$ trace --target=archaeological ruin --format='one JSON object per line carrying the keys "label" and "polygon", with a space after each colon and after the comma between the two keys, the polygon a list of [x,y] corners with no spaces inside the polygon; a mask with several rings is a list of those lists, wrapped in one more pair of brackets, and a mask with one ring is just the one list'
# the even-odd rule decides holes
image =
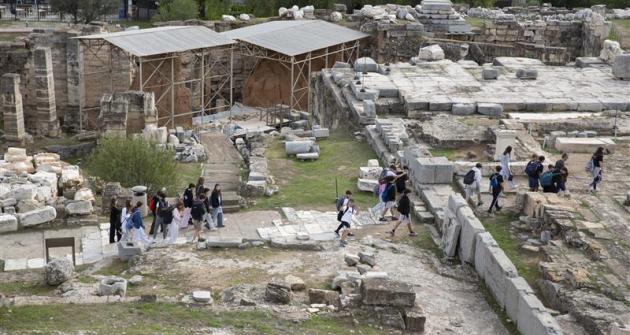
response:
{"label": "archaeological ruin", "polygon": [[[516,0],[491,9],[443,0],[424,0],[410,4],[279,8],[275,17],[262,18],[242,12],[213,21],[196,20],[155,22],[143,30],[122,21],[81,23],[17,20],[0,21],[0,107],[2,155],[0,162],[0,334],[427,334],[630,335],[630,51],[630,10],[603,5],[570,9]],[[147,144],[118,151],[133,162],[111,159],[99,170],[89,165],[109,142],[124,139]],[[168,178],[159,178],[159,167],[137,150],[153,150],[174,170]],[[117,179],[102,170],[128,169]]]}

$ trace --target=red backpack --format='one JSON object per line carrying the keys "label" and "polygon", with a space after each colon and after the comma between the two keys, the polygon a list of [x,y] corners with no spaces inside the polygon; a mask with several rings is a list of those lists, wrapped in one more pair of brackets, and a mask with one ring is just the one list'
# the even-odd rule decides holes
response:
{"label": "red backpack", "polygon": [[150,212],[155,212],[156,208],[155,197],[152,197],[149,202],[149,209],[152,211]]}

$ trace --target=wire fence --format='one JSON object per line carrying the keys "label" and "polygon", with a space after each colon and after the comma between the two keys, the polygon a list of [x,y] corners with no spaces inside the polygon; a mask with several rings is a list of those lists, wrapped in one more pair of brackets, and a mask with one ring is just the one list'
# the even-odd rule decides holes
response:
{"label": "wire fence", "polygon": [[[0,4],[0,21],[7,21],[44,22],[73,22],[74,18],[72,15],[55,12],[48,6],[23,6],[13,7],[9,5],[4,5]],[[105,21],[116,21],[119,17],[118,13],[113,13],[108,15],[104,15],[98,19]]]}

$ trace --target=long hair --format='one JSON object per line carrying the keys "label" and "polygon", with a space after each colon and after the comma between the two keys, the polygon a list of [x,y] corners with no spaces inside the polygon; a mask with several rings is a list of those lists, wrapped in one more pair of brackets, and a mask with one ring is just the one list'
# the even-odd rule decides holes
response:
{"label": "long hair", "polygon": [[213,189],[212,193],[215,194],[221,195],[220,184],[215,184],[214,188]]}
{"label": "long hair", "polygon": [[504,151],[503,153],[504,155],[509,154],[511,154],[512,148],[512,146],[507,146]]}
{"label": "long hair", "polygon": [[204,184],[205,182],[205,181],[204,177],[199,177],[197,183],[196,187],[197,186],[198,187]]}
{"label": "long hair", "polygon": [[127,199],[125,203],[125,207],[126,209],[129,214],[132,209],[133,208],[132,203],[130,199]]}
{"label": "long hair", "polygon": [[594,155],[603,155],[604,151],[604,147],[598,147]]}

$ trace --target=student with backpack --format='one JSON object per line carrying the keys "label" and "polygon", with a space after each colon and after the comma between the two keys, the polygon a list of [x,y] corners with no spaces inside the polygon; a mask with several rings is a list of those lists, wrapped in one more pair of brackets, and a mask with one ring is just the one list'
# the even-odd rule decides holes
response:
{"label": "student with backpack", "polygon": [[214,188],[211,194],[212,218],[213,222],[215,223],[218,228],[224,228],[223,219],[223,200],[222,195],[221,188],[220,184],[215,184]]}
{"label": "student with backpack", "polygon": [[157,227],[156,221],[158,216],[157,215],[156,208],[157,204],[159,201],[159,196],[157,191],[156,194],[153,195],[149,201],[148,207],[153,217],[151,226],[149,231],[149,235],[153,235],[154,231]]}
{"label": "student with backpack", "polygon": [[341,225],[341,220],[344,213],[347,207],[349,202],[352,198],[352,192],[349,190],[347,190],[344,196],[339,198],[336,202],[336,208],[338,213],[337,215],[337,219],[340,223],[336,230],[334,231],[337,236],[339,236],[339,232],[343,227],[342,223]]}
{"label": "student with backpack", "polygon": [[463,181],[465,186],[466,200],[469,201],[476,193],[477,199],[477,207],[483,205],[481,198],[481,194],[480,187],[482,180],[482,171],[481,173],[482,163],[476,163],[476,165],[464,176]]}
{"label": "student with backpack", "polygon": [[194,231],[191,242],[195,242],[195,240],[200,241],[204,241],[201,237],[202,226],[207,213],[205,201],[205,196],[202,192],[197,199],[193,203],[191,210],[191,214],[193,222]]}
{"label": "student with backpack", "polygon": [[184,208],[183,215],[180,226],[182,228],[186,228],[191,222],[190,210],[195,199],[194,194],[195,185],[193,183],[189,183],[188,188],[184,191],[182,199]]}
{"label": "student with backpack", "polygon": [[158,230],[162,229],[161,230],[164,239],[166,239],[168,226],[172,220],[172,209],[166,200],[166,194],[164,193],[164,189],[163,189],[157,193],[158,199],[155,206],[156,216],[155,224],[155,228],[152,235],[154,240],[157,239]]}
{"label": "student with backpack", "polygon": [[340,246],[344,248],[347,244],[347,238],[350,232],[350,224],[354,215],[356,215],[358,212],[355,205],[354,200],[350,199],[348,202],[347,208],[345,209],[341,219],[342,230],[342,234],[340,240]]}
{"label": "student with backpack", "polygon": [[557,188],[556,186],[558,181],[561,174],[558,170],[555,169],[554,165],[549,164],[547,171],[542,174],[540,178],[540,184],[543,188],[543,193],[557,193]]}
{"label": "student with backpack", "polygon": [[402,194],[399,200],[397,208],[399,213],[399,220],[391,231],[390,233],[394,238],[396,229],[402,224],[408,225],[409,232],[409,236],[412,237],[418,236],[413,229],[410,215],[411,207],[411,202],[408,196],[411,192],[409,189],[405,189],[401,192]]}
{"label": "student with backpack", "polygon": [[217,230],[216,223],[212,215],[211,194],[210,189],[208,188],[204,188],[203,192],[204,196],[204,203],[206,211],[206,213],[204,219],[204,223],[205,221],[204,227],[209,230],[213,231]]}
{"label": "student with backpack", "polygon": [[501,174],[501,166],[496,166],[495,171],[490,177],[490,191],[492,194],[493,198],[488,211],[489,214],[492,214],[493,207],[495,207],[497,212],[501,210],[498,201],[499,197],[502,191],[502,184],[504,180]]}
{"label": "student with backpack", "polygon": [[554,166],[557,171],[559,171],[560,175],[558,178],[558,182],[556,184],[558,194],[559,193],[567,193],[566,184],[566,183],[568,179],[568,169],[566,166],[566,162],[568,158],[568,154],[567,153],[563,153],[560,160],[556,161],[555,166]]}
{"label": "student with backpack", "polygon": [[388,209],[392,215],[392,220],[397,220],[394,210],[396,206],[395,199],[396,201],[396,188],[394,184],[394,177],[390,177],[386,177],[386,183],[383,191],[380,196],[381,200],[384,205],[384,207],[380,215],[379,221],[387,221],[385,214],[387,213]]}
{"label": "student with backpack", "polygon": [[533,157],[533,159],[529,161],[525,168],[525,172],[528,177],[528,185],[531,192],[537,192],[539,188],[539,180],[540,176],[544,169],[543,163],[545,159],[544,155],[537,158]]}
{"label": "student with backpack", "polygon": [[146,235],[145,228],[142,217],[141,208],[143,204],[142,202],[138,201],[135,206],[132,210],[131,219],[134,231],[134,241],[142,242],[146,247],[154,242]]}
{"label": "student with backpack", "polygon": [[593,178],[592,182],[589,185],[589,192],[597,192],[597,186],[601,183],[603,176],[602,171],[603,165],[604,147],[598,147],[596,151],[593,155],[591,159],[587,164],[586,170],[590,173]]}

